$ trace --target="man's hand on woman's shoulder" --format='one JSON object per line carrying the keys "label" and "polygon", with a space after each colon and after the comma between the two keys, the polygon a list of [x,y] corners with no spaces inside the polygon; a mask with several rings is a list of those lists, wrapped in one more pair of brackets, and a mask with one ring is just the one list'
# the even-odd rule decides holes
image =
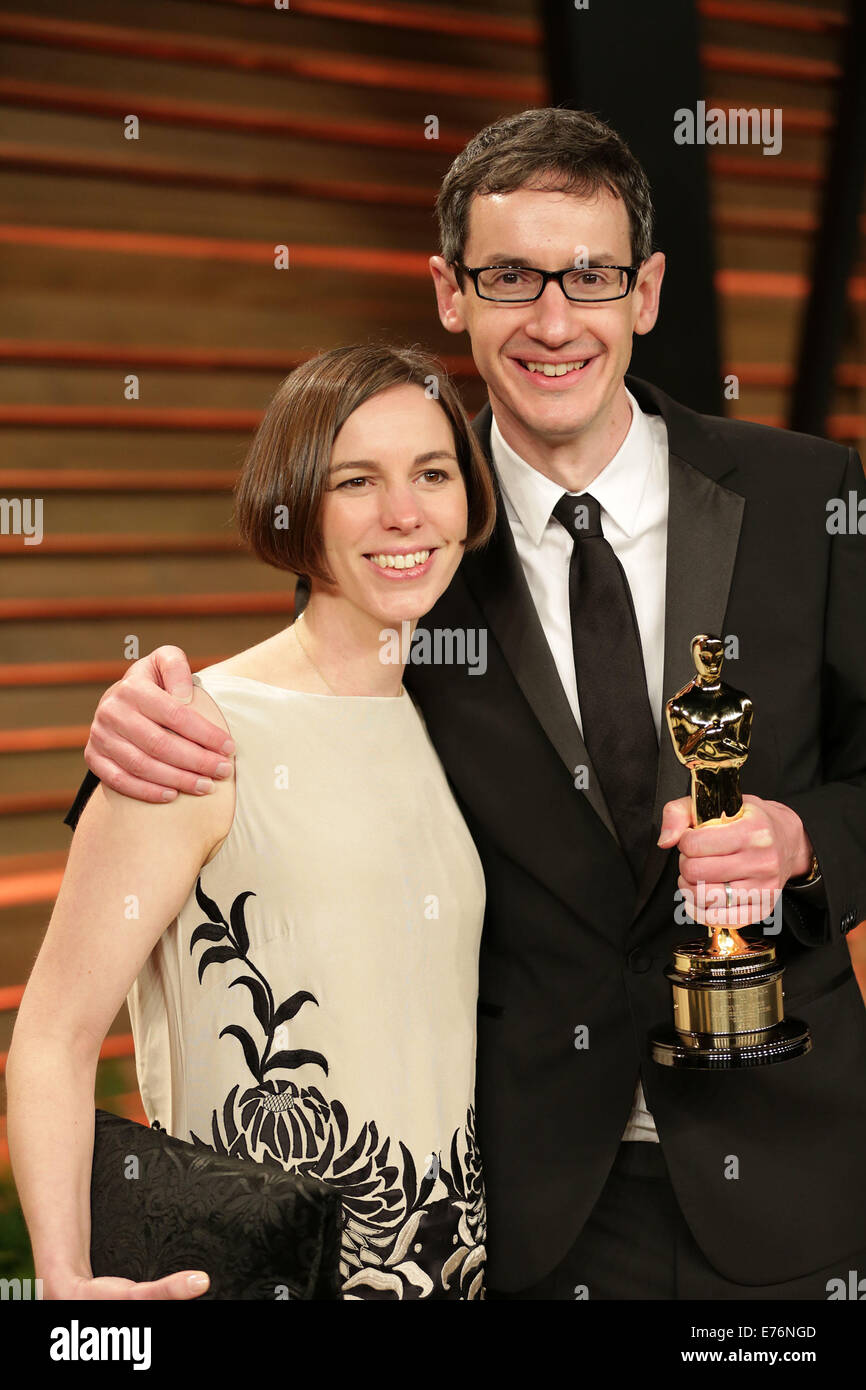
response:
{"label": "man's hand on woman's shoulder", "polygon": [[179,791],[202,796],[213,790],[213,780],[232,775],[231,757],[235,746],[225,730],[204,717],[192,707],[193,688],[190,667],[184,651],[174,646],[162,646],[131,665],[123,678],[104,692],[96,711],[85,750],[85,759],[92,772],[108,787],[130,798],[152,802],[172,801]]}

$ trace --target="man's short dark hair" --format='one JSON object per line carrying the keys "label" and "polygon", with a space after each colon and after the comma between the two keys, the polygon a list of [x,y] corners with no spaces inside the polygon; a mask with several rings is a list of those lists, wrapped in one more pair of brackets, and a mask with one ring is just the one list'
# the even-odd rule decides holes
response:
{"label": "man's short dark hair", "polygon": [[604,188],[623,200],[629,218],[632,264],[640,264],[652,254],[654,217],[650,188],[645,172],[624,141],[612,128],[590,113],[560,107],[533,108],[491,123],[474,136],[452,163],[443,180],[436,203],[441,255],[450,264],[463,261],[471,200],[475,194],[508,193],[524,187],[544,187],[589,197]]}

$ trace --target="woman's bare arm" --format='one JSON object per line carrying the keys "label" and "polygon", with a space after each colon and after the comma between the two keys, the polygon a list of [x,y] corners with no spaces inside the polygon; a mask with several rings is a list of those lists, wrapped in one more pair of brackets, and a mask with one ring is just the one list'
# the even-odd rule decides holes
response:
{"label": "woman's bare arm", "polygon": [[[60,1298],[185,1298],[202,1291],[187,1288],[188,1270],[148,1285],[120,1279],[93,1279],[90,1264],[90,1182],[93,1150],[94,1080],[99,1049],[130,988],[156,942],[183,905],[201,867],[229,831],[234,811],[234,779],[219,784],[211,797],[182,796],[164,805],[132,800],[100,786],[85,809],[75,835],[57,901],[20,1005],[7,1064],[8,1139],[15,1180],[31,1239],[37,1276],[44,1280],[46,1296]],[[228,729],[216,704],[197,687],[192,704],[201,714]]]}

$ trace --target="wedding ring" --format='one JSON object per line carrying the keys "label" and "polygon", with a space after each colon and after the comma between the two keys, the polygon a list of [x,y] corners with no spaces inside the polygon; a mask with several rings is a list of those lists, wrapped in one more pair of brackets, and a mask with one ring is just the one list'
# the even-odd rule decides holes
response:
{"label": "wedding ring", "polygon": [[730,882],[725,882],[724,886],[726,902],[726,910],[732,910],[735,906],[735,895]]}

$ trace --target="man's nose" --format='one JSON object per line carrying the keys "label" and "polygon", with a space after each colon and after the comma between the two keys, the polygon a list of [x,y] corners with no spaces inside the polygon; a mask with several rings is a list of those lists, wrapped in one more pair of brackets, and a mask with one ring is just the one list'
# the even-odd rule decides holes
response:
{"label": "man's nose", "polygon": [[582,326],[582,315],[586,307],[567,298],[561,286],[556,281],[549,281],[540,296],[531,306],[532,314],[527,326],[531,331],[533,327],[539,336],[555,341],[561,341],[576,338]]}

